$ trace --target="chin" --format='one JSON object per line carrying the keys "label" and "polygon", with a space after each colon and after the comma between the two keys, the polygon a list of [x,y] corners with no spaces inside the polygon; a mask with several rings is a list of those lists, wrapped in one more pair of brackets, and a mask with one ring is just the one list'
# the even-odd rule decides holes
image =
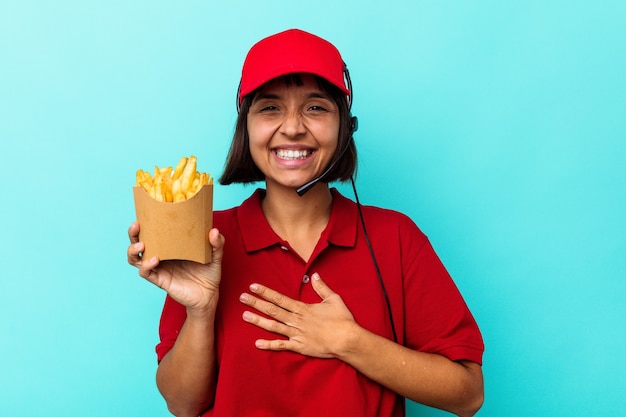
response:
{"label": "chin", "polygon": [[308,177],[304,178],[293,179],[273,180],[266,180],[266,184],[272,184],[276,186],[287,188],[294,189],[298,188],[312,180],[312,179],[316,177]]}

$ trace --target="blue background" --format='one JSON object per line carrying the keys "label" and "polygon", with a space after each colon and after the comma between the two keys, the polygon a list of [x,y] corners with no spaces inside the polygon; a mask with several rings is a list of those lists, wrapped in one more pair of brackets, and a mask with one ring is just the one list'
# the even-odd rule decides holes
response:
{"label": "blue background", "polygon": [[[0,161],[2,166],[0,233],[0,414],[8,416],[169,416],[154,384],[156,331],[164,293],[138,277],[126,262],[127,228],[134,216],[131,188],[137,168],[175,164],[182,155],[197,154],[201,170],[220,176],[236,117],[235,96],[240,68],[248,48],[261,37],[295,26],[328,38],[340,48],[351,71],[360,126],[356,139],[361,156],[357,184],[362,202],[400,210],[410,215],[426,232],[463,293],[483,331],[487,349],[485,354],[486,402],[478,416],[621,416],[626,408],[625,326],[626,270],[626,3],[622,1],[359,1],[275,2],[4,0],[0,3]],[[215,208],[237,205],[253,188],[216,186]],[[449,414],[410,404],[409,416],[436,416]],[[351,197],[350,188],[339,185]]]}

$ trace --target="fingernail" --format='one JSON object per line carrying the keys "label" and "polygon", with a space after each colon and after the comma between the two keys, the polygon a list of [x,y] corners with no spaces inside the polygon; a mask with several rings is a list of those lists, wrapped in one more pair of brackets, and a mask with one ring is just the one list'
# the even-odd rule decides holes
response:
{"label": "fingernail", "polygon": [[141,247],[141,242],[135,242],[137,243],[133,244],[133,248],[136,249],[140,249]]}
{"label": "fingernail", "polygon": [[241,294],[239,298],[241,302],[242,301],[245,302],[249,300],[249,298],[248,294],[242,293],[244,294]]}
{"label": "fingernail", "polygon": [[259,287],[258,284],[254,283],[256,284],[251,284],[249,288],[250,288],[250,290],[254,292],[258,291]]}
{"label": "fingernail", "polygon": [[250,321],[252,318],[252,314],[250,313],[251,312],[245,311],[242,316],[245,321]]}
{"label": "fingernail", "polygon": [[320,277],[318,273],[313,273],[312,278],[312,279],[318,281],[316,280],[320,280]]}

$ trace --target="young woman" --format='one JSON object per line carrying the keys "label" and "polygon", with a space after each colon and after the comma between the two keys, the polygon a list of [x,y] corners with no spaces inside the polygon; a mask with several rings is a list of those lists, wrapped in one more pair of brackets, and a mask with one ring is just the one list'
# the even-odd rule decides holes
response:
{"label": "young woman", "polygon": [[213,262],[207,265],[190,262],[142,259],[143,243],[138,240],[139,224],[130,225],[129,263],[139,268],[139,275],[168,292],[159,329],[157,384],[172,413],[178,416],[403,416],[405,398],[463,416],[472,416],[483,402],[482,360],[483,344],[479,329],[459,292],[425,236],[409,218],[397,212],[354,203],[329,186],[333,180],[350,181],[356,169],[356,150],[352,137],[357,123],[350,113],[351,88],[343,60],[334,45],[314,35],[293,29],[265,38],[252,47],[245,60],[237,102],[240,114],[221,184],[265,181],[265,189],[258,189],[238,207],[214,213],[214,226],[209,238],[213,248]]}

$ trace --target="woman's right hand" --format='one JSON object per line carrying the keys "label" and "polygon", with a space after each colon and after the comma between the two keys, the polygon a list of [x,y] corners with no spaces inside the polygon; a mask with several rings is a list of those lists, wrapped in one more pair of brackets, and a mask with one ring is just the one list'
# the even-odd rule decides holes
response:
{"label": "woman's right hand", "polygon": [[203,264],[191,261],[161,261],[156,257],[149,259],[143,259],[141,254],[144,250],[144,244],[139,239],[139,222],[133,222],[128,229],[130,243],[127,253],[129,263],[139,269],[139,275],[167,292],[169,296],[187,308],[188,313],[195,311],[201,312],[208,308],[214,309],[217,302],[221,275],[221,263],[225,238],[215,228],[210,231],[209,241],[213,249],[211,263]]}

